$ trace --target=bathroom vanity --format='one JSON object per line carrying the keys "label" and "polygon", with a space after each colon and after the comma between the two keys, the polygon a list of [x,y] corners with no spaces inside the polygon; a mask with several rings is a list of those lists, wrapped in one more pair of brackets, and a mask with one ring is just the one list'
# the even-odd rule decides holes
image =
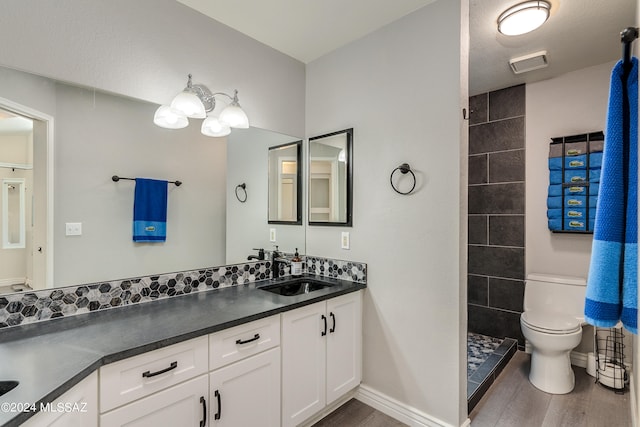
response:
{"label": "bathroom vanity", "polygon": [[288,296],[266,291],[261,288],[284,282],[270,280],[220,289],[12,328],[0,332],[0,378],[20,381],[16,388],[0,397],[0,404],[33,404],[39,413],[30,408],[24,412],[0,411],[0,426],[119,426],[134,420],[141,425],[173,425],[226,426],[249,425],[279,426],[297,425],[322,410],[358,385],[361,379],[362,291],[365,284],[314,276],[329,286],[311,292]]}

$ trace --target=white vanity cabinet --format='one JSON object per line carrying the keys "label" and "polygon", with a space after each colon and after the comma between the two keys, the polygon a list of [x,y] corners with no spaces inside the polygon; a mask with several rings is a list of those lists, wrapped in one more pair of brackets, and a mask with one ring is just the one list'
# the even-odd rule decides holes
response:
{"label": "white vanity cabinet", "polygon": [[203,336],[106,365],[100,368],[100,427],[124,426],[153,427],[160,425],[182,425],[205,426],[206,406],[209,402],[208,395],[208,336]]}
{"label": "white vanity cabinet", "polygon": [[280,333],[280,316],[276,315],[215,333],[210,335],[210,367],[212,371],[209,377],[210,412],[209,413],[210,425],[220,427],[257,426],[266,427],[280,427],[280,386],[281,382]]}
{"label": "white vanity cabinet", "polygon": [[98,373],[94,372],[60,397],[55,401],[44,406],[43,410],[30,418],[21,426],[26,427],[98,427]]}
{"label": "white vanity cabinet", "polygon": [[347,392],[359,385],[361,378],[362,342],[362,292],[352,293],[283,313],[282,320],[282,426],[286,427],[295,426],[315,414]]}

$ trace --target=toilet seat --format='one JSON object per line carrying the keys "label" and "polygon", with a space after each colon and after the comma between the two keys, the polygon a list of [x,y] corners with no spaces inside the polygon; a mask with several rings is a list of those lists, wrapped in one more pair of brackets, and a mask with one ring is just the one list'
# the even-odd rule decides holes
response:
{"label": "toilet seat", "polygon": [[548,334],[562,335],[574,333],[581,330],[581,326],[579,320],[569,315],[558,313],[530,310],[522,313],[521,318],[522,323],[532,330]]}

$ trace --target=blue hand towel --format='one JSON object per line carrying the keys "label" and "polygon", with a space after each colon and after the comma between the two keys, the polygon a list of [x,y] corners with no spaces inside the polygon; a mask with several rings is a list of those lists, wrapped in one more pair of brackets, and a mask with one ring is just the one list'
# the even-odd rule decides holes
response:
{"label": "blue hand towel", "polygon": [[168,182],[159,180],[136,178],[134,202],[133,233],[133,242],[162,242],[166,241],[167,199]]}
{"label": "blue hand towel", "polygon": [[637,176],[638,59],[632,57],[632,68],[628,78],[628,104],[625,106],[622,84],[623,69],[622,61],[618,62],[612,71],[605,142],[594,236],[585,303],[585,319],[593,325],[603,327],[614,327],[620,319],[626,329],[637,334]]}

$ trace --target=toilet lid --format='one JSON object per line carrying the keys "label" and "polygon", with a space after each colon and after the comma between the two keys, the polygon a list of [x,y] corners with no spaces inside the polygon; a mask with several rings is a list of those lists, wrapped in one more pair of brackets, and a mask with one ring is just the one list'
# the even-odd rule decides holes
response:
{"label": "toilet lid", "polygon": [[530,328],[542,332],[553,334],[567,334],[579,331],[581,327],[579,321],[574,317],[565,314],[540,311],[530,311],[532,310],[522,313],[521,318],[522,322],[526,324]]}

